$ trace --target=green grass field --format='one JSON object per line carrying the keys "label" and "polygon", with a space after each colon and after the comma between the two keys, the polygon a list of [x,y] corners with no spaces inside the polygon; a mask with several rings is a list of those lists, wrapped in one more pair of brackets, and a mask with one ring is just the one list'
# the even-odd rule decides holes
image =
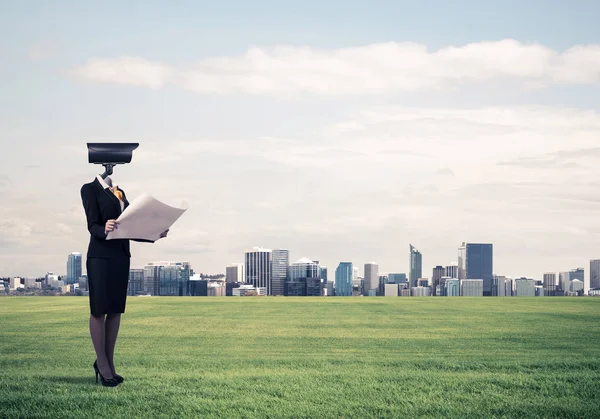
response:
{"label": "green grass field", "polygon": [[0,297],[0,417],[88,417],[92,418],[205,417],[446,417],[523,417],[600,418],[600,298],[323,298],[287,298],[129,297],[116,349],[117,372],[125,377],[125,383],[113,389],[96,384],[92,364],[95,358],[88,331],[88,297]]}

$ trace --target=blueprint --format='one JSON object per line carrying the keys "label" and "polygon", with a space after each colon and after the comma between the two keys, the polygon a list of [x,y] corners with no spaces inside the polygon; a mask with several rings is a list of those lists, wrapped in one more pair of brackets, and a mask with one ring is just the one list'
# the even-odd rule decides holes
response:
{"label": "blueprint", "polygon": [[159,239],[161,233],[170,228],[180,217],[187,209],[187,203],[183,201],[180,208],[170,206],[159,201],[148,194],[143,194],[131,202],[118,218],[118,228],[108,233],[106,239],[142,239],[155,241]]}

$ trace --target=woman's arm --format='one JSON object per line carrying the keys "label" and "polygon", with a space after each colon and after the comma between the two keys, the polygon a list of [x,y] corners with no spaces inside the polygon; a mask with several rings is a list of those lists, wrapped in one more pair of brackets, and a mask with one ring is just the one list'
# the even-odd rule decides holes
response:
{"label": "woman's arm", "polygon": [[106,239],[107,235],[105,231],[105,225],[102,221],[98,207],[97,200],[95,195],[89,186],[84,185],[81,189],[81,196],[86,215],[88,230],[90,234],[99,239],[104,240]]}

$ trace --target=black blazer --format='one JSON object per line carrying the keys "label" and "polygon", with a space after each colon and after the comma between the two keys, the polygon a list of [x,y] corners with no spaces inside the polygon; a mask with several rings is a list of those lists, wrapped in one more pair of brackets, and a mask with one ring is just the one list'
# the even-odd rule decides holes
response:
{"label": "black blazer", "polygon": [[[105,190],[96,177],[93,182],[87,183],[83,185],[80,192],[87,219],[87,226],[90,233],[90,240],[87,253],[87,258],[108,258],[122,256],[131,257],[129,239],[118,239],[106,240],[105,225],[108,220],[113,219],[117,219],[121,213],[121,209],[119,199],[107,188]],[[122,192],[124,201],[124,210],[129,204],[129,203],[123,190],[119,188],[117,189]],[[131,239],[135,241],[154,243],[154,241],[139,239]]]}

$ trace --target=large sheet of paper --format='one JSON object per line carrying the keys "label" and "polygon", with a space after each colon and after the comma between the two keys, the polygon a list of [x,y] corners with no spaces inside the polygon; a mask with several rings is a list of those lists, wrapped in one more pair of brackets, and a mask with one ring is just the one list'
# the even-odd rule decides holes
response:
{"label": "large sheet of paper", "polygon": [[143,194],[130,203],[117,219],[118,224],[118,228],[108,233],[106,239],[142,239],[155,241],[160,238],[160,234],[171,227],[175,222],[187,209],[187,203],[183,201],[180,208],[173,207],[159,201],[147,194]]}

